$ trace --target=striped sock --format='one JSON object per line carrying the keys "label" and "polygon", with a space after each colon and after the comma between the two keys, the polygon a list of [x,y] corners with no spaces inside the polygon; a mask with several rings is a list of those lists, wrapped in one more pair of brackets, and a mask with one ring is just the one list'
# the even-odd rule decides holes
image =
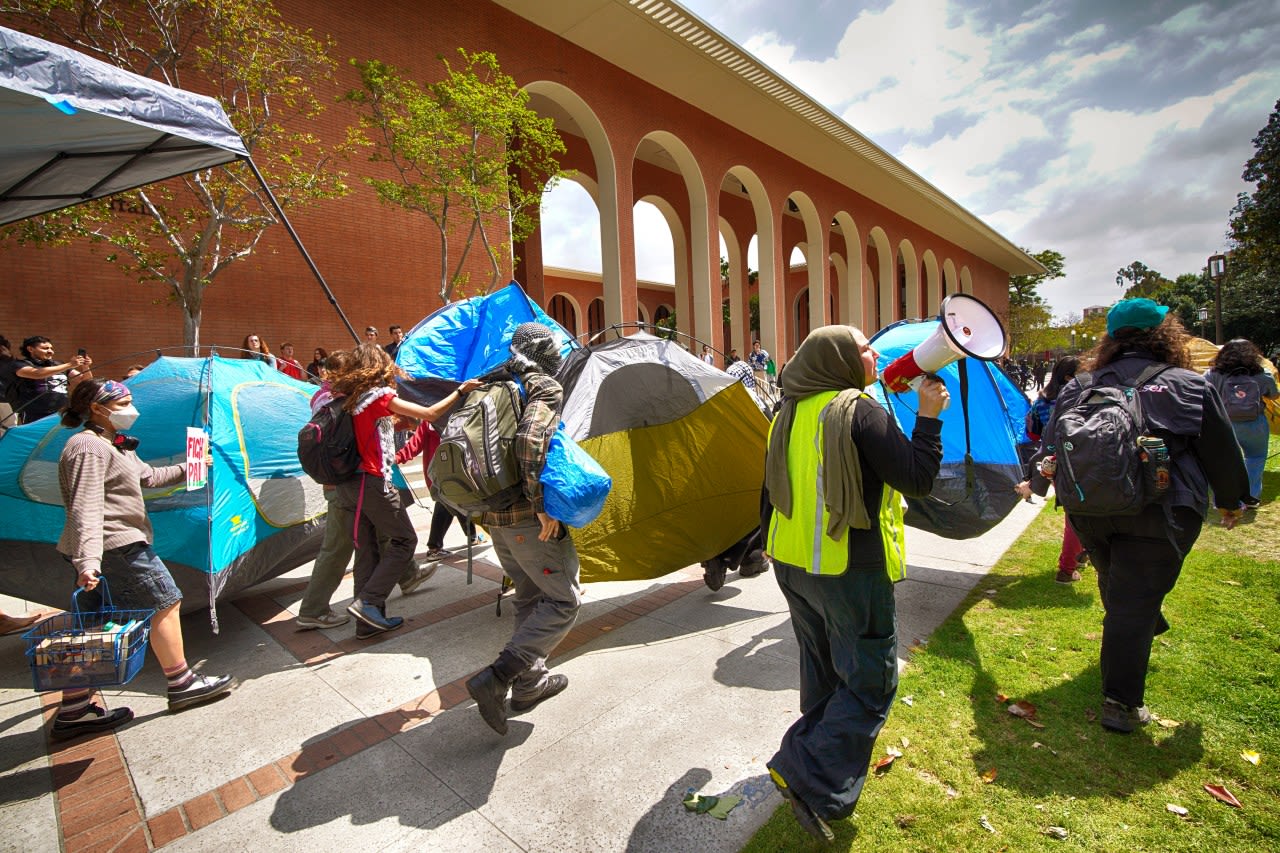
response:
{"label": "striped sock", "polygon": [[168,682],[167,686],[169,691],[179,690],[186,687],[194,678],[194,674],[188,666],[185,660],[184,660],[172,668],[164,668],[164,673]]}
{"label": "striped sock", "polygon": [[63,720],[70,721],[78,719],[88,712],[93,690],[83,689],[85,690],[71,690],[63,691],[62,697],[57,717]]}

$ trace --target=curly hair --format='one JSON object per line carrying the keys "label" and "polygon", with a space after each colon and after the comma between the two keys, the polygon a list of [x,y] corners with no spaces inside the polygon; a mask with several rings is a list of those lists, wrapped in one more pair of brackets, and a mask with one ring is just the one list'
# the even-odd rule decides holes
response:
{"label": "curly hair", "polygon": [[[240,355],[241,358],[253,358],[258,353],[265,355],[271,355],[270,351],[265,339],[262,336],[251,333],[245,336],[242,346],[243,351]],[[259,345],[260,349],[254,351],[249,344],[249,340],[253,337],[257,337],[259,341]]]}
{"label": "curly hair", "polygon": [[1217,373],[1225,375],[1235,374],[1256,375],[1263,373],[1262,356],[1257,346],[1247,339],[1239,338],[1227,342],[1218,353],[1213,364],[1213,368]]}
{"label": "curly hair", "polygon": [[1157,360],[1175,367],[1194,369],[1189,348],[1190,336],[1175,315],[1169,313],[1160,325],[1149,329],[1138,329],[1131,327],[1120,329],[1113,335],[1109,333],[1105,334],[1092,355],[1090,369],[1095,370],[1106,366],[1125,354],[1136,350],[1150,354]]}
{"label": "curly hair", "polygon": [[331,377],[331,388],[334,394],[347,396],[343,407],[349,411],[354,409],[363,394],[376,388],[393,386],[397,378],[405,375],[394,363],[386,352],[377,344],[361,343],[350,352],[348,365]]}

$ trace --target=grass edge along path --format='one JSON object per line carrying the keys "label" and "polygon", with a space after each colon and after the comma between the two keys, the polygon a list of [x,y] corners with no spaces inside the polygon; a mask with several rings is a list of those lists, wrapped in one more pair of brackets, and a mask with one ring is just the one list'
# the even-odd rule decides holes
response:
{"label": "grass edge along path", "polygon": [[[1049,504],[927,643],[913,649],[890,717],[877,742],[876,761],[901,752],[889,766],[869,778],[854,818],[834,823],[836,850],[912,851],[1001,850],[1250,851],[1280,849],[1280,518],[1280,474],[1272,457],[1263,485],[1264,505],[1250,523],[1225,532],[1214,520],[1206,525],[1164,609],[1173,629],[1155,641],[1145,697],[1158,722],[1129,736],[1106,733],[1096,721],[1100,699],[1099,651],[1102,611],[1093,570],[1071,587],[1053,582],[1064,516]],[[782,806],[744,849],[747,853],[819,849]],[[1222,785],[1243,804],[1238,810],[1211,797],[1203,785]],[[1034,706],[1030,722],[1009,712],[1017,701]]]}

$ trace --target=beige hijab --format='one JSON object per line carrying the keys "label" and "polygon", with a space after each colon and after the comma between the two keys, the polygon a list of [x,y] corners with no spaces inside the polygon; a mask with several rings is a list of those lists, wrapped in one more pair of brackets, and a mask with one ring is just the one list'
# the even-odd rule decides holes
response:
{"label": "beige hijab", "polygon": [[865,385],[861,348],[867,341],[861,332],[852,326],[833,325],[815,329],[803,342],[792,360],[788,362],[781,376],[783,403],[774,420],[766,457],[765,482],[773,508],[789,519],[792,512],[792,495],[787,466],[787,452],[797,402],[815,394],[834,390],[839,392],[825,409],[822,454],[824,500],[829,516],[827,534],[839,542],[846,528],[869,529],[870,520],[864,500],[858,451],[852,437],[852,422],[856,403]]}

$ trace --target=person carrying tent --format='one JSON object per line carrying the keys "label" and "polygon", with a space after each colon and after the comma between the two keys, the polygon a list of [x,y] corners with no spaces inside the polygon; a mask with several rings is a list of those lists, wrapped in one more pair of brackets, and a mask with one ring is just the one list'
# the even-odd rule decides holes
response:
{"label": "person carrying tent", "polygon": [[876,378],[877,353],[859,329],[835,324],[813,330],[781,373],[783,401],[771,427],[767,451],[761,525],[778,582],[788,603],[800,651],[801,716],[785,734],[779,749],[767,764],[772,779],[804,830],[829,843],[835,836],[826,822],[851,815],[862,792],[877,736],[889,712],[897,686],[894,583],[905,575],[905,545],[900,493],[918,497],[929,494],[943,458],[940,414],[949,397],[944,383],[929,377],[920,384],[918,414],[911,439],[902,434],[893,415],[862,390]]}
{"label": "person carrying tent", "polygon": [[[100,609],[99,578],[108,579],[113,603],[124,609],[155,610],[151,631],[151,645],[168,681],[168,710],[176,711],[215,699],[234,688],[232,677],[199,675],[186,663],[179,609],[182,596],[169,571],[152,548],[153,533],[140,489],[172,485],[185,480],[185,464],[153,468],[136,457],[137,440],[125,434],[138,416],[129,387],[113,380],[89,379],[76,386],[63,412],[61,424],[68,429],[83,428],[65,444],[58,466],[59,484],[67,518],[57,549],[70,560],[77,573],[77,584],[89,593],[79,601],[84,610]],[[122,707],[109,712],[91,701],[92,689],[64,690],[50,736],[56,740],[112,729],[133,719],[132,710]]]}
{"label": "person carrying tent", "polygon": [[465,685],[485,722],[499,734],[506,735],[508,713],[523,713],[563,691],[569,682],[566,676],[547,672],[546,659],[575,624],[581,601],[579,558],[567,528],[543,510],[541,477],[551,439],[559,421],[564,390],[554,378],[562,362],[559,345],[549,328],[539,322],[523,322],[514,328],[506,370],[515,376],[525,391],[525,400],[514,437],[516,458],[521,473],[522,497],[508,509],[484,513],[480,523],[489,531],[500,565],[514,583],[516,616],[513,635],[493,663],[470,678]]}

